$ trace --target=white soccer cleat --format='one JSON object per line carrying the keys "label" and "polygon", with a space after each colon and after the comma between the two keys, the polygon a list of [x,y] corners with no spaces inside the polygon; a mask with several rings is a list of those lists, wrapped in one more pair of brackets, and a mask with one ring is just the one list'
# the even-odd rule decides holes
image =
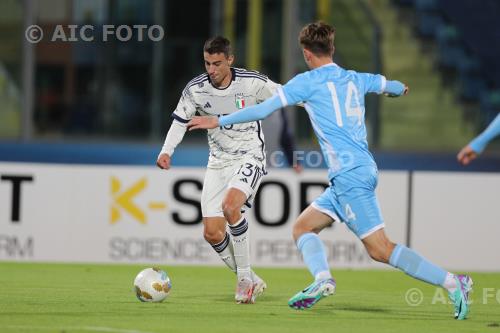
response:
{"label": "white soccer cleat", "polygon": [[235,298],[235,299],[238,304],[246,303],[250,303],[252,299],[253,291],[254,287],[254,283],[251,279],[243,278],[239,280],[238,281],[236,289]]}
{"label": "white soccer cleat", "polygon": [[262,279],[254,273],[253,278],[253,292],[251,298],[250,303],[255,303],[256,298],[263,294],[265,290],[267,287],[267,285],[263,279]]}

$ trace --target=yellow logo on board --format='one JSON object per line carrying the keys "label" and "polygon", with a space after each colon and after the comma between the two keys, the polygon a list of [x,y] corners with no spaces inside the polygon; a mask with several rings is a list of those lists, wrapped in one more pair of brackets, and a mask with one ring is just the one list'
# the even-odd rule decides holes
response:
{"label": "yellow logo on board", "polygon": [[[133,217],[138,222],[142,224],[147,224],[147,218],[146,211],[137,205],[133,200],[147,188],[147,179],[144,177],[134,183],[126,189],[122,189],[121,181],[118,178],[111,176],[111,194],[113,198],[113,202],[110,208],[110,223],[113,224],[117,223],[122,217],[122,211]],[[149,202],[148,207],[152,210],[162,210],[167,208],[166,204],[162,202]]]}

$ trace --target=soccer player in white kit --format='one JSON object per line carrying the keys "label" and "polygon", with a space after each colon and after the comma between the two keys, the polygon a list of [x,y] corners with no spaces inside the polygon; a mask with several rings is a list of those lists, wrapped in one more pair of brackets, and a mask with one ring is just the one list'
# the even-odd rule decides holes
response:
{"label": "soccer player in white kit", "polygon": [[[246,208],[250,208],[262,178],[266,173],[266,159],[264,139],[260,120],[245,123],[220,127],[208,130],[208,139],[210,151],[208,164],[203,187],[201,201],[204,229],[204,236],[227,266],[238,275],[235,297],[236,303],[254,303],[256,297],[260,295],[267,286],[265,282],[253,272],[250,266],[248,223],[243,214]],[[257,72],[231,67],[234,60],[229,40],[223,37],[217,36],[206,41],[203,52],[206,72],[194,78],[186,85],[179,102],[172,115],[173,121],[166,137],[164,145],[157,159],[157,166],[163,169],[169,169],[171,165],[171,157],[175,148],[181,141],[186,131],[188,122],[195,114],[220,116],[230,114],[249,105],[257,104],[272,96],[278,85],[270,80],[264,75]],[[225,228],[229,225],[229,234]]]}

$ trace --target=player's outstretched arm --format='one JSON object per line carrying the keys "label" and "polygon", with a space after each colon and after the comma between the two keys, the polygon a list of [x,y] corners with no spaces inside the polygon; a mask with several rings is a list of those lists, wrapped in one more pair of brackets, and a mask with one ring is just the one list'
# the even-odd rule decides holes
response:
{"label": "player's outstretched arm", "polygon": [[500,113],[496,117],[484,131],[467,145],[461,149],[457,156],[457,161],[463,165],[467,165],[479,155],[485,149],[489,142],[500,134]]}
{"label": "player's outstretched arm", "polygon": [[393,80],[389,81],[387,81],[384,90],[383,94],[388,97],[397,97],[408,94],[409,90],[408,86],[399,81]]}
{"label": "player's outstretched arm", "polygon": [[190,131],[197,129],[211,129],[220,126],[224,126],[239,123],[244,123],[263,119],[276,110],[282,107],[281,101],[278,96],[273,96],[262,103],[245,108],[239,111],[226,116],[223,116],[219,118],[211,116],[197,116],[192,118],[187,125]]}

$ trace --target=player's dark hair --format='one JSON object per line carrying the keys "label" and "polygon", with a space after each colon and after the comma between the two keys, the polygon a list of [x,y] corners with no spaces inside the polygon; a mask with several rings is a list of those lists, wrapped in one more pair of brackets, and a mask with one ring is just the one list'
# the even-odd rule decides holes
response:
{"label": "player's dark hair", "polygon": [[216,36],[209,39],[205,42],[203,50],[209,54],[224,53],[225,57],[229,57],[232,53],[230,41],[226,38],[221,36]]}
{"label": "player's dark hair", "polygon": [[323,22],[319,21],[320,22],[311,23],[304,26],[299,35],[299,42],[302,47],[310,51],[317,56],[332,56],[334,51],[334,46],[335,28]]}

